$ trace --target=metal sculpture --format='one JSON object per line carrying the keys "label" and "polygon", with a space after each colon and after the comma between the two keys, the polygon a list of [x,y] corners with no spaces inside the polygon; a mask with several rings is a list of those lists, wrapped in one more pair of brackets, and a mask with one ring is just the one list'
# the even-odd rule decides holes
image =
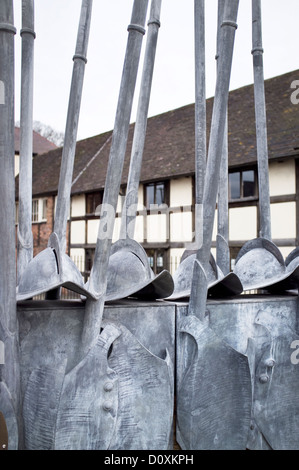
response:
{"label": "metal sculpture", "polygon": [[[114,127],[93,269],[87,285],[64,250],[79,112],[92,0],[82,1],[58,193],[58,210],[48,248],[31,260],[30,237],[19,227],[19,280],[15,272],[14,219],[13,75],[14,45],[13,4],[11,0],[0,2],[0,84],[4,93],[0,100],[0,215],[3,223],[1,227],[0,259],[0,449],[109,449],[109,450],[172,449],[174,385],[176,383],[177,440],[183,449],[298,449],[299,379],[296,349],[299,345],[297,332],[297,296],[235,296],[244,289],[265,287],[278,293],[298,286],[298,248],[285,261],[271,239],[268,180],[261,190],[261,236],[242,247],[234,273],[228,272],[227,261],[227,200],[220,212],[217,258],[222,270],[210,252],[219,184],[227,185],[227,102],[239,0],[218,0],[217,76],[207,166],[205,150],[204,0],[195,0],[195,36],[196,36],[196,202],[204,211],[196,213],[196,251],[185,250],[181,265],[186,267],[177,278],[176,288],[168,300],[187,299],[190,303],[152,302],[157,310],[156,318],[151,315],[150,302],[127,300],[105,306],[105,302],[134,296],[143,300],[162,299],[174,288],[170,274],[164,271],[155,277],[141,245],[133,241],[138,190],[158,29],[161,0],[152,0],[147,46],[120,239],[112,245],[114,218],[126,148],[130,118],[149,0],[134,0]],[[23,143],[26,149],[24,171],[20,175],[20,202],[27,201],[20,209],[24,227],[28,225],[28,191],[31,198],[29,151],[30,151],[32,103],[33,1],[23,0],[23,58],[29,53],[28,67],[23,66],[29,81],[28,100],[24,99],[22,121]],[[254,70],[259,172],[268,179],[261,37],[261,0],[252,0]],[[15,287],[18,283],[17,300],[30,299],[34,295],[47,292],[47,298],[39,309],[23,301],[29,311],[21,313],[17,322]],[[78,302],[59,302],[59,290],[62,285],[79,293],[85,298]],[[176,359],[173,356],[176,323]],[[202,214],[202,239],[198,222]],[[23,180],[28,173],[29,186]],[[127,266],[133,267],[128,277]],[[176,368],[176,381],[174,380],[174,364]]]}
{"label": "metal sculpture", "polygon": [[[204,184],[206,172],[206,107],[205,84],[205,8],[204,1],[195,1],[194,6],[195,56],[195,88],[196,92],[195,101],[195,182],[195,250],[192,246],[185,250],[178,268],[173,276],[174,284],[174,289],[173,294],[165,299],[171,301],[189,297],[191,290],[193,269],[197,251],[201,245],[203,235],[203,206]],[[227,233],[227,221],[221,226],[227,212],[223,210],[227,201],[227,197],[221,202],[220,217],[220,221],[221,229],[217,238],[217,258],[225,270],[224,272],[216,263],[211,252],[207,268],[207,273],[209,273],[208,286],[208,296],[226,296],[237,295],[241,293],[243,289],[242,285],[236,274],[231,272],[226,261],[229,256],[228,246],[223,237],[224,233],[222,227]],[[220,177],[225,180],[228,177],[224,175]],[[227,169],[220,168],[224,171],[227,173]],[[226,185],[222,182],[225,191]],[[227,166],[226,162],[223,167]]]}
{"label": "metal sculpture", "polygon": [[95,252],[94,261],[87,289],[95,296],[96,301],[87,299],[81,347],[81,358],[85,355],[95,342],[100,331],[107,286],[107,276],[110,250],[112,242],[114,223],[114,216],[116,209],[127,142],[132,104],[135,87],[143,37],[145,33],[144,26],[148,4],[148,0],[139,1],[134,0],[131,23],[128,27],[129,33],[117,108],[109,159],[99,225],[97,242]]}
{"label": "metal sculpture", "polygon": [[21,32],[22,40],[22,61],[21,84],[21,107],[20,130],[20,157],[18,222],[18,255],[17,276],[19,281],[23,273],[33,256],[32,213],[32,135],[33,129],[32,125],[33,121],[33,83],[34,61],[34,42],[35,38],[34,25],[34,0],[27,1],[22,1],[22,28]]}
{"label": "metal sculpture", "polygon": [[257,239],[248,241],[241,249],[236,259],[235,266],[233,271],[239,276],[243,284],[244,290],[261,289],[266,289],[271,285],[271,290],[275,290],[275,284],[285,281],[279,285],[278,291],[284,285],[286,285],[286,281],[291,275],[298,279],[299,269],[293,274],[287,269],[282,255],[279,249],[271,240],[271,228],[270,205],[268,159],[267,128],[264,84],[263,57],[261,11],[261,4],[257,1],[252,1],[252,46],[254,78],[254,92],[256,124],[257,157],[258,167],[259,209],[260,223],[260,235]]}
{"label": "metal sculpture", "polygon": [[[216,238],[216,261],[218,266],[225,275],[230,272],[230,264],[229,235],[229,230],[228,193],[228,115],[226,115],[226,121],[224,134],[223,149],[221,160],[221,165],[219,187],[217,205],[217,229],[218,227]],[[218,63],[220,47],[221,49],[221,25],[223,17],[224,7],[224,0],[218,0],[218,18],[217,41],[217,46],[216,59]]]}
{"label": "metal sculpture", "polygon": [[[219,173],[227,111],[227,102],[238,7],[238,0],[225,3],[222,25],[222,46],[220,52],[211,128],[210,141],[203,197],[203,218],[204,222],[202,246],[198,250],[194,264],[193,278],[187,315],[179,324],[178,351],[180,364],[178,369],[177,408],[177,426],[179,443],[185,449],[242,449],[246,446],[248,429],[250,424],[252,397],[251,375],[247,356],[236,351],[212,330],[209,324],[209,315],[207,311],[208,270],[215,208],[218,189]],[[218,400],[220,388],[222,398]],[[215,384],[219,380],[219,387]],[[223,403],[224,396],[227,401]]]}
{"label": "metal sculpture", "polygon": [[147,254],[141,245],[134,240],[138,198],[138,192],[147,124],[147,120],[156,51],[160,22],[161,0],[153,0],[151,4],[150,15],[148,23],[147,39],[137,112],[131,155],[126,195],[123,206],[119,239],[112,247],[109,258],[106,300],[116,300],[131,296],[144,299],[165,298],[173,292],[173,280],[169,272],[165,270],[155,276],[149,265]]}
{"label": "metal sculpture", "polygon": [[[73,58],[74,63],[70,93],[65,135],[65,140],[63,148],[55,218],[54,231],[48,240],[48,247],[32,259],[21,272],[18,279],[17,300],[27,299],[45,292],[47,298],[59,298],[60,287],[63,286],[87,297],[91,295],[88,290],[84,288],[83,278],[75,264],[65,252],[67,219],[70,207],[70,196],[78,125],[82,91],[90,26],[92,6],[92,0],[82,0],[75,54]],[[31,210],[25,206],[22,215],[31,225]],[[25,182],[28,192],[32,193],[29,180]],[[20,179],[27,176],[22,173]]]}
{"label": "metal sculpture", "polygon": [[1,202],[0,206],[1,228],[0,258],[1,262],[0,277],[0,339],[4,353],[0,363],[0,409],[6,423],[9,437],[9,445],[11,449],[18,449],[20,437],[20,413],[21,409],[20,396],[20,377],[18,347],[18,324],[16,310],[15,290],[16,282],[15,253],[15,209],[14,205],[15,195],[14,170],[14,37],[16,30],[14,26],[13,7],[13,0],[4,0],[0,5],[0,80],[3,93],[0,102],[0,196]]}

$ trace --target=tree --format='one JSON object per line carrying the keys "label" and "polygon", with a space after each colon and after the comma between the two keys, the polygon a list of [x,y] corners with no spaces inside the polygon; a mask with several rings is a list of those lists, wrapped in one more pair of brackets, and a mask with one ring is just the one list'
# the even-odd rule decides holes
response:
{"label": "tree", "polygon": [[[33,121],[33,130],[38,133],[42,136],[46,138],[51,142],[52,142],[59,147],[63,145],[64,139],[64,133],[62,132],[57,131],[50,126],[43,123],[39,121]],[[20,121],[16,122],[16,126],[20,126]]]}

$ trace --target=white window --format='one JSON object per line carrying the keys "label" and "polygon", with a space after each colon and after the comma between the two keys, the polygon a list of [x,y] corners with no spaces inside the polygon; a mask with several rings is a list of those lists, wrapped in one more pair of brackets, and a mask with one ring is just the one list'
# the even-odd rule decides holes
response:
{"label": "white window", "polygon": [[[33,223],[44,222],[47,220],[47,198],[41,198],[37,199],[33,199],[32,202],[32,221]],[[15,209],[15,223],[18,224],[18,218],[19,204],[20,203],[16,202]]]}

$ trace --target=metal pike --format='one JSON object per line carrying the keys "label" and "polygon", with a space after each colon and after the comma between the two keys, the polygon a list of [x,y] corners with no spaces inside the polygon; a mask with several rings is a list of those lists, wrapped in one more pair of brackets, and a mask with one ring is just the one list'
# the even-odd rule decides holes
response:
{"label": "metal pike", "polygon": [[[82,0],[75,54],[73,58],[74,62],[65,133],[65,140],[63,148],[55,219],[53,232],[49,239],[48,247],[31,260],[21,274],[17,289],[17,300],[29,299],[38,293],[46,293],[46,299],[59,298],[61,286],[90,297],[91,293],[84,286],[83,278],[76,265],[65,252],[66,242],[66,228],[70,205],[70,196],[78,125],[83,83],[90,26],[92,6],[92,0]],[[26,217],[31,221],[29,212]]]}
{"label": "metal pike", "polygon": [[[251,378],[248,357],[238,352],[226,343],[210,328],[207,307],[208,280],[207,276],[219,177],[219,172],[227,110],[227,101],[237,16],[239,1],[226,1],[224,11],[222,44],[217,71],[217,77],[208,156],[203,198],[203,209],[204,221],[202,246],[196,253],[187,317],[179,325],[179,354],[183,363],[178,380],[177,414],[178,420],[177,425],[180,444],[186,449],[245,449],[251,413],[252,395]],[[219,387],[215,387],[215,383],[219,378]],[[221,390],[221,400],[219,400],[219,390]],[[224,404],[223,397],[227,400]]]}
{"label": "metal pike", "polygon": [[138,199],[138,192],[147,124],[147,120],[156,51],[160,21],[161,0],[152,0],[147,35],[147,39],[144,62],[133,141],[126,195],[122,212],[120,232],[120,239],[112,247],[110,254],[108,269],[106,300],[117,300],[128,296],[145,299],[165,298],[172,293],[174,287],[172,277],[166,269],[157,275],[155,275],[149,265],[147,254],[141,245],[134,240]]}
{"label": "metal pike", "polygon": [[[29,446],[33,443],[30,433],[34,431],[31,424],[35,421],[37,428],[41,430],[39,440],[41,448],[53,448],[57,438],[57,447],[64,446],[60,428],[56,428],[56,419],[62,425],[58,417],[63,416],[65,420],[63,426],[66,435],[71,438],[72,433],[77,431],[73,426],[76,421],[77,412],[84,405],[76,400],[76,394],[87,394],[89,404],[94,403],[95,407],[98,399],[97,392],[99,375],[89,375],[90,382],[85,380],[86,376],[83,365],[90,360],[94,366],[97,359],[95,352],[101,330],[107,278],[107,268],[114,223],[114,219],[107,220],[103,213],[100,220],[99,233],[103,232],[103,225],[108,229],[108,236],[104,240],[98,237],[94,261],[89,283],[88,297],[85,306],[82,334],[78,342],[75,361],[75,366],[69,364],[69,358],[55,358],[59,367],[55,373],[54,390],[46,386],[54,371],[53,366],[46,370],[34,371],[35,375],[28,382],[26,393],[27,398],[24,410],[25,421],[28,431],[27,441]],[[134,0],[131,22],[128,28],[129,34],[117,108],[104,194],[103,205],[108,204],[116,209],[117,199],[119,190],[134,92],[143,36],[148,0]],[[69,401],[65,402],[63,398],[65,389],[72,390],[71,404],[76,412],[73,416],[67,413]],[[41,403],[37,410],[40,414],[36,415],[36,419],[31,419],[35,414],[33,407],[37,389],[37,384],[45,392],[38,397]],[[52,403],[51,413],[52,421],[45,420],[45,410],[48,396],[48,401]],[[92,425],[92,417],[88,414],[82,418],[86,426]],[[59,235],[54,234],[59,246]],[[65,209],[66,199],[64,204],[61,210]]]}
{"label": "metal pike", "polygon": [[1,262],[0,275],[0,337],[1,351],[0,374],[0,410],[6,422],[10,449],[17,450],[22,437],[19,420],[21,406],[20,391],[20,370],[18,332],[18,322],[16,308],[15,290],[16,282],[15,249],[15,209],[14,205],[15,197],[14,162],[15,153],[14,140],[14,36],[16,32],[14,25],[13,0],[2,0],[0,4],[0,83],[3,94],[0,104],[0,195],[1,202],[0,207],[0,258]]}
{"label": "metal pike", "polygon": [[[115,327],[109,322],[102,321],[107,283],[107,271],[114,223],[114,219],[108,219],[102,212],[98,231],[102,234],[103,224],[107,229],[107,235],[105,239],[98,238],[89,286],[96,296],[97,300],[86,299],[85,312],[81,342],[76,366],[67,370],[62,388],[57,418],[57,430],[54,443],[56,448],[90,448],[95,449],[118,448],[146,448],[150,445],[149,441],[157,435],[161,441],[163,435],[163,445],[167,447],[172,423],[172,392],[173,381],[169,375],[170,368],[167,359],[156,358],[157,364],[153,364],[154,358],[123,325],[119,324]],[[129,29],[129,35],[115,124],[110,152],[103,202],[103,206],[109,203],[115,210],[118,196],[125,153],[133,97],[141,48],[143,28],[145,21],[148,1],[135,0]],[[161,412],[155,401],[167,402],[168,414]],[[150,396],[144,402],[139,395],[144,386]],[[146,415],[149,411],[148,402],[154,405],[150,412],[152,425],[148,425]],[[151,378],[149,387],[143,385]],[[157,414],[157,419],[152,419],[152,413]],[[102,393],[106,385],[108,394]],[[99,372],[95,375],[90,372],[95,370]],[[113,343],[113,348],[110,356],[109,351]],[[165,432],[165,418],[167,425]]]}
{"label": "metal pike", "polygon": [[[205,9],[203,0],[194,2],[195,52],[195,88],[196,92],[195,107],[195,167],[196,189],[195,222],[195,249],[190,248],[186,249],[183,255],[179,266],[173,276],[174,284],[174,292],[166,300],[175,300],[190,297],[193,269],[197,251],[202,241],[203,225],[204,221],[203,216],[203,207],[204,185],[206,170],[206,105],[205,82]],[[221,229],[217,237],[217,260],[221,260],[222,269],[215,261],[211,251],[209,262],[207,266],[208,288],[208,295],[213,296],[228,296],[237,295],[241,293],[243,289],[242,285],[237,275],[229,271],[228,263],[226,261],[229,256],[228,245],[224,236],[227,231],[227,221],[222,225],[226,212],[225,203],[227,200],[221,190],[221,207],[219,213],[221,222]],[[223,154],[221,161],[222,186],[224,186],[224,192],[227,185],[227,162],[222,162],[225,156],[225,151],[226,147],[223,144]],[[223,14],[223,6],[220,1],[218,20],[220,24],[220,19]],[[220,47],[220,32],[218,32],[218,50]],[[226,117],[225,131],[227,134],[227,119]],[[219,49],[217,54],[219,57]]]}
{"label": "metal pike", "polygon": [[266,289],[271,285],[271,291],[275,292],[277,284],[277,292],[288,287],[288,280],[292,286],[295,279],[297,281],[299,274],[299,266],[286,267],[284,260],[280,251],[271,239],[270,195],[269,190],[268,152],[265,96],[264,83],[263,60],[261,3],[260,0],[252,0],[252,46],[254,78],[254,91],[256,126],[257,156],[258,166],[259,207],[260,219],[260,237],[249,241],[242,247],[236,259],[235,266],[233,271],[240,277],[244,290],[259,289]]}
{"label": "metal pike", "polygon": [[34,43],[35,39],[34,22],[34,0],[23,0],[22,5],[22,28],[21,32],[22,40],[22,59],[21,82],[21,107],[20,130],[20,161],[19,184],[18,228],[17,282],[19,282],[23,272],[33,256],[32,214],[32,161],[33,105],[33,85],[34,63]]}

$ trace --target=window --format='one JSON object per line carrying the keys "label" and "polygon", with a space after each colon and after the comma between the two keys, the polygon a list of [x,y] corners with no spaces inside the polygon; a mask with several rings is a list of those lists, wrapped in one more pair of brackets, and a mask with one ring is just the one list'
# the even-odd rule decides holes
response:
{"label": "window", "polygon": [[244,198],[253,197],[257,195],[257,191],[256,174],[255,170],[247,170],[243,171],[229,173],[229,196],[230,200],[236,199],[240,199]]}
{"label": "window", "polygon": [[159,274],[161,272],[165,269],[168,269],[167,265],[168,261],[167,257],[167,253],[165,249],[148,249],[146,250],[147,254],[150,268],[152,269],[155,274]]}
{"label": "window", "polygon": [[[32,202],[32,223],[45,222],[47,219],[47,199],[45,198],[42,198],[38,199],[33,199]],[[16,209],[15,215],[16,217],[16,222],[14,223],[18,224],[19,222],[19,203],[17,202],[15,207]]]}
{"label": "window", "polygon": [[47,219],[47,199],[45,198],[41,198],[39,199],[33,199],[32,204],[32,222],[39,222],[46,221]]}
{"label": "window", "polygon": [[86,214],[89,215],[95,215],[96,209],[101,203],[102,205],[102,192],[97,192],[93,193],[90,193],[86,194]]}
{"label": "window", "polygon": [[154,204],[159,205],[167,203],[166,198],[167,198],[166,191],[166,183],[162,182],[159,182],[155,183],[151,183],[146,185],[145,188],[145,204],[147,209],[150,209],[150,206]]}

